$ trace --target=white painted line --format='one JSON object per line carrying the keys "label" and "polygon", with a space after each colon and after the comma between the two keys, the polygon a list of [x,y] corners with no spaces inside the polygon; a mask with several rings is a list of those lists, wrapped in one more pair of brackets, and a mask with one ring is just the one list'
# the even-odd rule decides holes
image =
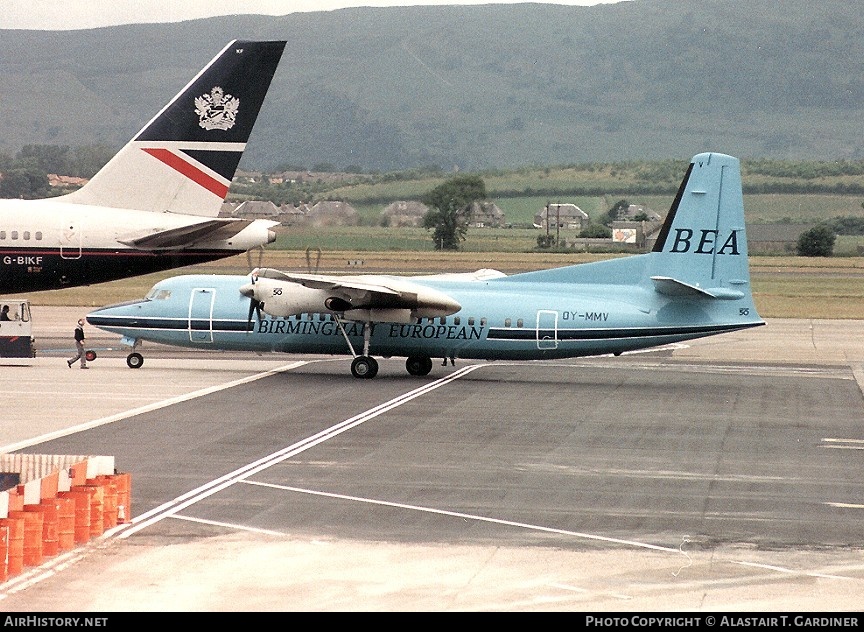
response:
{"label": "white painted line", "polygon": [[731,561],[731,563],[743,566],[758,568],[786,574],[822,578],[847,580],[856,579],[851,577],[846,576],[830,575],[826,574],[795,570],[777,566],[740,561]]}
{"label": "white painted line", "polygon": [[129,410],[113,415],[94,420],[42,435],[20,442],[0,447],[0,453],[10,453],[34,445],[125,419],[129,417],[153,411],[175,404],[187,401],[222,390],[251,382],[300,367],[308,363],[304,361],[297,361],[280,367],[225,383],[209,387],[196,391]]}
{"label": "white painted line", "polygon": [[608,537],[512,521],[465,513],[373,499],[319,491],[251,481],[243,481],[247,484],[312,495],[321,496],[377,505],[411,510],[482,522],[491,523],[549,533],[564,535],[581,539],[591,540],[665,552],[679,553],[679,549],[666,547],[635,541]]}
{"label": "white painted line", "polygon": [[263,529],[253,528],[244,525],[234,524],[176,515],[172,515],[171,518],[190,522],[228,528],[234,531],[244,531],[261,534],[281,536],[285,536],[287,534],[281,532]]}
{"label": "white painted line", "polygon": [[124,539],[148,526],[174,514],[256,473],[269,468],[308,449],[410,401],[445,385],[485,365],[469,365],[445,377],[415,389],[352,417],[298,442],[282,449],[201,486],[133,519],[133,524],[117,536]]}
{"label": "white painted line", "polygon": [[823,448],[832,449],[841,449],[864,450],[864,439],[827,438],[822,438],[822,443],[828,445],[822,445]]}

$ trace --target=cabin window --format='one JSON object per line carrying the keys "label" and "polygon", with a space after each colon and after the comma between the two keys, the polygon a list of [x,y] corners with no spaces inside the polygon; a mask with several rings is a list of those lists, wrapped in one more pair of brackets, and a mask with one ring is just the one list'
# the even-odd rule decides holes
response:
{"label": "cabin window", "polygon": [[4,230],[5,231],[0,231],[0,240],[5,240],[6,238],[6,231]]}
{"label": "cabin window", "polygon": [[468,324],[469,326],[473,326],[474,324],[474,317],[469,317],[468,320]]}
{"label": "cabin window", "polygon": [[482,327],[486,326],[487,320],[485,317],[480,319],[480,326]]}
{"label": "cabin window", "polygon": [[43,236],[41,231],[37,231],[35,234],[35,239],[38,240],[42,240]]}
{"label": "cabin window", "polygon": [[444,325],[445,325],[447,320],[446,317],[440,317],[439,322],[439,324]]}
{"label": "cabin window", "polygon": [[521,318],[517,320],[517,327],[521,328],[524,326],[524,322]]}
{"label": "cabin window", "polygon": [[11,239],[16,240],[17,240],[19,236],[18,231],[11,231]]}
{"label": "cabin window", "polygon": [[504,323],[504,327],[508,327],[508,328],[512,326],[511,318],[506,318]]}
{"label": "cabin window", "polygon": [[30,240],[30,232],[28,231],[24,231],[23,235],[23,239],[26,240]]}
{"label": "cabin window", "polygon": [[453,320],[454,325],[460,325],[461,321],[460,317],[456,316],[458,317],[454,317],[454,322]]}

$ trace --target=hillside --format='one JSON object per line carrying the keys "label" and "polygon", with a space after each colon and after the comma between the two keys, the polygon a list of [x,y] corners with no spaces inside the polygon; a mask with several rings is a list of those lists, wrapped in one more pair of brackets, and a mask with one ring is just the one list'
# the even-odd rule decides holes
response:
{"label": "hillside", "polygon": [[787,0],[780,5],[774,0],[639,0],[586,8],[528,4],[443,7],[362,8],[274,17],[246,16],[63,32],[0,31],[0,151],[13,154],[26,144],[82,145],[100,143],[120,147],[228,41],[235,38],[284,38],[290,42],[244,159],[243,167],[269,170],[288,165],[309,167],[326,162],[341,169],[389,170],[436,165],[448,171],[660,159],[688,160],[695,153],[712,149],[741,157],[804,160],[858,159],[864,157],[860,139],[864,89],[861,69],[864,17],[856,4],[841,0]]}

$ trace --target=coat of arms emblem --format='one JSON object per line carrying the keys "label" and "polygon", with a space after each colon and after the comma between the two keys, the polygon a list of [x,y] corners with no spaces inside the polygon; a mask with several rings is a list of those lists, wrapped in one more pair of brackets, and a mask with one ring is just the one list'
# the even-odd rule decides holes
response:
{"label": "coat of arms emblem", "polygon": [[239,106],[239,99],[229,94],[225,94],[221,87],[215,86],[210,93],[195,98],[195,111],[199,118],[199,126],[206,130],[227,130],[234,126]]}

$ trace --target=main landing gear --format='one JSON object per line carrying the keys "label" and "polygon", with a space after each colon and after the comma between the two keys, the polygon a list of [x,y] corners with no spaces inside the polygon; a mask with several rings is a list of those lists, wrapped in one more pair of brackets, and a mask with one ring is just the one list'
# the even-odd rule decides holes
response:
{"label": "main landing gear", "polygon": [[432,368],[433,364],[432,360],[429,356],[421,355],[415,355],[407,357],[406,361],[406,369],[409,374],[415,376],[423,376],[428,375]]}
{"label": "main landing gear", "polygon": [[[377,361],[373,358],[369,356],[360,355],[355,357],[352,362],[351,367],[352,375],[356,378],[365,378],[369,379],[373,378],[377,375],[379,366]],[[424,376],[429,374],[433,365],[433,360],[428,356],[417,355],[406,358],[406,369],[409,374],[415,376]]]}
{"label": "main landing gear", "polygon": [[355,357],[351,364],[351,369],[352,375],[356,378],[361,378],[372,379],[377,375],[379,367],[377,361],[370,356],[361,355]]}
{"label": "main landing gear", "polygon": [[[355,378],[372,379],[377,375],[379,368],[378,362],[369,355],[371,332],[371,322],[363,322],[363,346],[362,355],[356,352],[345,330],[340,316],[334,313],[334,318],[344,338],[353,357],[351,365],[351,373]],[[432,359],[426,355],[412,355],[406,359],[406,369],[409,374],[415,376],[424,376],[429,374],[433,365]]]}

